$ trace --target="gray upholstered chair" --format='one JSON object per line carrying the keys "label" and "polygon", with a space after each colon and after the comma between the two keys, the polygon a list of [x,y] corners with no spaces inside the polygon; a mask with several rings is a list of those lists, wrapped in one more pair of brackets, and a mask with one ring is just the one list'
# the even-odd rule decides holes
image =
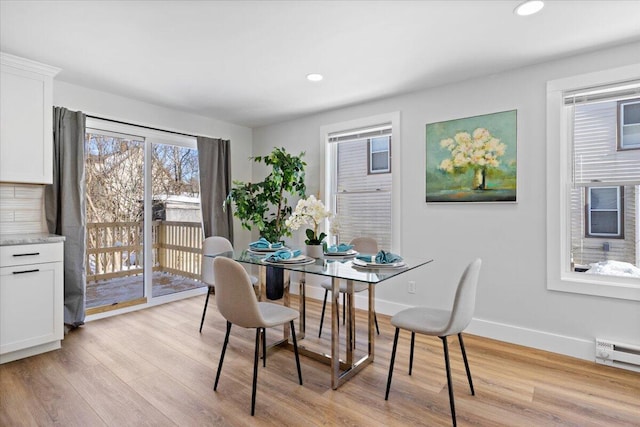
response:
{"label": "gray upholstered chair", "polygon": [[[353,239],[349,245],[353,245],[355,250],[363,254],[377,254],[378,250],[378,245],[375,239],[368,237],[359,237]],[[331,281],[326,281],[321,283],[321,285],[325,290],[318,337],[321,337],[328,294],[332,287]],[[346,299],[352,297],[351,295],[347,295],[347,286],[344,281],[340,281],[339,291],[343,297],[343,324],[345,320],[345,315]],[[361,292],[368,289],[368,283],[355,282],[353,286],[354,293]],[[374,319],[377,332],[379,336],[379,329],[376,315],[374,310]],[[334,314],[338,317],[338,312]]]}
{"label": "gray upholstered chair", "polygon": [[460,345],[471,393],[475,395],[470,371],[461,332],[467,327],[471,320],[474,312],[477,284],[482,260],[477,259],[468,265],[460,279],[455,295],[452,310],[446,310],[423,307],[414,307],[401,311],[392,317],[391,324],[396,327],[388,377],[385,400],[388,400],[400,328],[411,331],[411,340],[409,370],[409,376],[412,370],[415,333],[432,336],[437,336],[442,340],[443,344],[445,362],[452,419],[455,427],[456,421],[454,399],[447,340],[449,335],[457,335]]}
{"label": "gray upholstered chair", "polygon": [[227,322],[226,333],[217,371],[214,387],[216,391],[218,384],[232,324],[247,328],[256,328],[251,413],[253,417],[255,410],[255,405],[259,354],[261,334],[262,332],[263,365],[266,366],[266,328],[289,323],[292,337],[299,381],[302,386],[302,378],[294,324],[294,320],[299,317],[298,311],[281,305],[267,302],[258,302],[249,275],[241,264],[229,258],[218,257],[213,260],[214,270],[214,278],[216,286],[216,303],[220,312]]}
{"label": "gray upholstered chair", "polygon": [[[215,290],[213,258],[204,256],[206,254],[216,254],[226,252],[230,252],[234,250],[230,241],[224,237],[218,236],[210,236],[212,237],[205,238],[202,244],[201,259],[201,280],[208,286],[208,290],[203,310],[199,332],[201,332],[205,318],[211,292]],[[256,286],[258,280],[255,276],[251,276],[252,285]]]}

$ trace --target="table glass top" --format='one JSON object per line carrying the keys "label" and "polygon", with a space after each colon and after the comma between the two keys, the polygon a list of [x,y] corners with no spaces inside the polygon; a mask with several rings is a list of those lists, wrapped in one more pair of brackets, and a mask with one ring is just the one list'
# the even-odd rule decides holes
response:
{"label": "table glass top", "polygon": [[377,268],[361,267],[353,264],[354,258],[340,258],[327,256],[327,257],[316,259],[313,263],[305,264],[277,264],[265,262],[264,259],[267,254],[259,254],[246,250],[237,250],[233,252],[227,252],[219,254],[204,254],[208,257],[225,256],[242,263],[286,269],[286,270],[300,272],[361,282],[374,283],[378,283],[391,278],[397,275],[427,264],[433,261],[432,259],[424,258],[403,257],[404,266],[400,267],[383,267]]}

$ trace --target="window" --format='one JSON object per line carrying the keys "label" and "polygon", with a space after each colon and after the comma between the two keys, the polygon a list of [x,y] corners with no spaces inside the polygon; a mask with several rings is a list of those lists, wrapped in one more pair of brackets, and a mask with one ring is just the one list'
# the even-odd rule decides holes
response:
{"label": "window", "polygon": [[622,215],[621,187],[587,187],[587,218],[586,237],[605,237],[622,238]]}
{"label": "window", "polygon": [[[640,74],[637,67],[631,66],[552,81],[547,84],[547,289],[640,301],[640,282],[637,275],[640,267],[640,248],[638,243],[640,199],[640,150],[629,150],[630,139],[621,143],[621,121],[626,125],[632,124],[635,117],[631,108],[640,93]],[[620,276],[614,271],[620,267],[625,270]]]}
{"label": "window", "polygon": [[640,149],[640,98],[623,101],[618,102],[618,131],[619,149]]}
{"label": "window", "polygon": [[399,211],[398,192],[393,190],[399,186],[399,179],[391,173],[395,161],[391,155],[391,147],[392,133],[396,132],[399,114],[393,113],[322,127],[322,136],[325,153],[324,165],[325,177],[325,198],[328,208],[337,215],[339,225],[330,236],[330,242],[348,242],[356,237],[365,236],[376,238],[381,249],[399,251]]}
{"label": "window", "polygon": [[369,157],[368,161],[369,169],[368,174],[385,173],[389,173],[391,170],[391,135],[368,139],[368,147]]}

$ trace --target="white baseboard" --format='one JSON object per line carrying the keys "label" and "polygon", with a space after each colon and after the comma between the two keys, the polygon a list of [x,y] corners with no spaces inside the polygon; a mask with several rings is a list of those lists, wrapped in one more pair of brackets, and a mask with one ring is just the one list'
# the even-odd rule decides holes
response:
{"label": "white baseboard", "polygon": [[471,334],[485,337],[556,353],[591,361],[595,361],[595,340],[588,340],[556,334],[548,332],[515,326],[476,318],[475,317],[465,331]]}
{"label": "white baseboard", "polygon": [[[506,342],[587,360],[594,362],[595,340],[586,340],[523,327],[476,318],[475,317],[465,331],[471,334]],[[377,313],[388,315],[392,315],[411,306],[409,306],[376,298],[375,307]],[[313,286],[306,286],[307,297],[317,299],[321,301],[324,297],[324,289]],[[367,309],[367,295],[365,291],[360,295],[356,294],[354,300],[357,309]],[[291,283],[291,290],[294,295],[298,293],[299,283]]]}

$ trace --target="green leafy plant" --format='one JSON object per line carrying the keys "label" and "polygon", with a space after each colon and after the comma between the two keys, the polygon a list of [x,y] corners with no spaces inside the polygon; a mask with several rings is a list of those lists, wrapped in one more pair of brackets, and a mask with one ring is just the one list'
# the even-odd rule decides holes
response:
{"label": "green leafy plant", "polygon": [[304,151],[297,156],[290,155],[284,148],[275,148],[268,156],[258,156],[251,158],[254,162],[261,163],[271,167],[271,172],[262,181],[257,183],[234,181],[234,186],[225,201],[225,207],[231,203],[235,205],[233,215],[240,219],[243,228],[250,230],[255,226],[260,231],[260,236],[272,242],[278,242],[285,236],[292,236],[289,229],[285,224],[285,220],[292,214],[292,208],[289,204],[288,197],[290,195],[305,197],[306,186],[304,182],[306,164],[302,159]]}

